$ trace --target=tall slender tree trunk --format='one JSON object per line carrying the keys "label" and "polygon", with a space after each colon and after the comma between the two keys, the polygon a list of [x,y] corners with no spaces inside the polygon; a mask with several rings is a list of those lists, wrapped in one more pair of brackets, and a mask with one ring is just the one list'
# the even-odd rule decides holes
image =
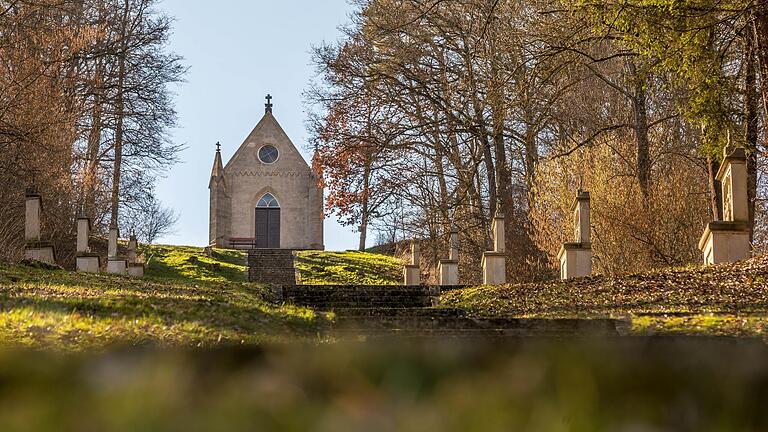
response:
{"label": "tall slender tree trunk", "polygon": [[[753,19],[754,25],[754,40],[758,63],[758,67],[760,74],[760,91],[764,111],[768,112],[768,79],[765,78],[768,77],[768,4],[764,2],[760,2],[755,6]],[[768,122],[763,126],[768,130]]]}
{"label": "tall slender tree trunk", "polygon": [[525,153],[524,157],[525,167],[525,178],[528,195],[528,203],[529,211],[534,208],[536,198],[535,187],[534,189],[536,178],[536,166],[538,163],[539,157],[539,153],[536,141],[536,134],[532,125],[529,125],[524,137],[525,143]]}
{"label": "tall slender tree trunk", "polygon": [[708,179],[708,187],[710,194],[710,207],[713,220],[718,221],[722,220],[722,207],[720,204],[722,200],[721,193],[720,182],[715,178],[720,168],[720,162],[712,157],[707,157]]}
{"label": "tall slender tree trunk", "polygon": [[88,137],[86,153],[86,164],[83,185],[84,189],[83,194],[83,210],[88,217],[94,220],[96,215],[96,185],[97,173],[99,162],[99,152],[101,147],[103,98],[102,97],[102,62],[99,60],[96,65],[94,77],[94,85],[95,93],[91,115],[91,129]]}
{"label": "tall slender tree trunk", "polygon": [[647,106],[647,95],[645,87],[645,80],[638,76],[636,65],[631,60],[627,62],[634,84],[634,93],[631,101],[633,108],[634,123],[633,127],[635,136],[636,146],[636,174],[642,195],[646,202],[649,196],[649,192],[651,179],[651,171],[649,133]]}
{"label": "tall slender tree trunk", "polygon": [[114,166],[111,201],[111,211],[110,228],[118,228],[118,216],[120,201],[120,187],[123,151],[124,129],[125,106],[124,99],[124,89],[126,70],[126,61],[128,45],[126,40],[127,36],[127,32],[129,8],[129,0],[124,0],[124,7],[122,19],[121,46],[118,58],[118,72],[117,85],[116,108],[116,121],[114,151]]}
{"label": "tall slender tree trunk", "polygon": [[363,194],[361,208],[361,220],[359,232],[360,232],[359,247],[359,251],[366,251],[367,234],[370,216],[369,211],[370,182],[371,166],[370,158],[366,156],[365,167],[364,165]]}
{"label": "tall slender tree trunk", "polygon": [[496,178],[496,172],[493,157],[493,152],[490,141],[487,135],[480,138],[483,148],[484,163],[486,170],[489,199],[489,212],[486,218],[489,222],[493,218],[498,204],[498,188]]}
{"label": "tall slender tree trunk", "polygon": [[755,57],[755,43],[754,20],[751,19],[745,33],[745,58],[744,65],[745,71],[744,94],[744,131],[747,162],[748,183],[747,187],[748,197],[749,219],[752,239],[754,236],[755,212],[755,202],[757,194],[757,160],[758,122],[757,75]]}

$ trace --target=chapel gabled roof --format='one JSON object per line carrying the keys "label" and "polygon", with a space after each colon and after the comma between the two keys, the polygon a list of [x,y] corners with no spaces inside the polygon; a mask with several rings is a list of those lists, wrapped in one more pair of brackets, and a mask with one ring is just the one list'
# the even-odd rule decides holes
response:
{"label": "chapel gabled roof", "polygon": [[267,136],[271,136],[273,131],[279,135],[279,142],[272,144],[281,145],[283,153],[287,152],[291,153],[296,159],[300,160],[307,169],[311,170],[309,165],[293,142],[284,130],[273,114],[270,106],[268,106],[264,115],[258,123],[225,166],[224,171],[229,170],[230,166],[238,160],[242,154],[248,152],[248,147],[253,143],[269,142],[264,138]]}

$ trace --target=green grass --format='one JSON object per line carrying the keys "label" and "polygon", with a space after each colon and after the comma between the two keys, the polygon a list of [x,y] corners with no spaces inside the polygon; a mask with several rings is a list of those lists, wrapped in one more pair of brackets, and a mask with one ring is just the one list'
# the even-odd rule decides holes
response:
{"label": "green grass", "polygon": [[146,249],[145,254],[149,260],[149,265],[147,269],[147,275],[165,279],[216,282],[245,282],[245,255],[242,251],[228,250],[215,250],[210,257],[204,254],[202,248],[179,246],[152,246]]}
{"label": "green grass", "polygon": [[763,344],[705,339],[679,341],[626,339],[608,340],[511,340],[501,344],[419,343],[400,340],[373,343],[266,347],[258,350],[128,350],[93,356],[59,356],[0,351],[0,430],[5,431],[383,431],[567,431],[577,432],[650,431],[768,431],[765,401],[768,378],[768,350]]}
{"label": "green grass", "polygon": [[402,263],[397,259],[391,256],[364,252],[329,252],[307,251],[298,253],[296,264],[299,271],[302,284],[311,285],[355,284],[360,285],[396,285],[402,283]]}
{"label": "green grass", "polygon": [[137,279],[103,274],[88,275],[60,270],[48,270],[24,266],[0,266],[0,346],[41,348],[57,351],[79,351],[98,350],[121,345],[149,345],[192,347],[250,345],[293,339],[315,338],[318,327],[324,324],[324,320],[309,309],[271,304],[268,300],[271,292],[263,286],[241,282],[244,277],[239,253],[220,251],[212,258],[203,256],[202,249],[158,247],[151,250],[156,254],[150,263],[147,279]]}
{"label": "green grass", "polygon": [[443,306],[462,308],[478,316],[577,318],[607,317],[632,319],[635,333],[643,334],[706,335],[768,338],[768,256],[761,256],[746,262],[709,267],[694,267],[663,270],[614,278],[598,277],[571,281],[497,286],[483,286],[445,293],[441,298]]}
{"label": "green grass", "polygon": [[748,314],[726,313],[724,314],[686,314],[681,316],[677,315],[642,315],[633,317],[632,323],[633,333],[641,335],[687,335],[710,336],[723,336],[747,338],[761,338],[768,339],[768,314]]}

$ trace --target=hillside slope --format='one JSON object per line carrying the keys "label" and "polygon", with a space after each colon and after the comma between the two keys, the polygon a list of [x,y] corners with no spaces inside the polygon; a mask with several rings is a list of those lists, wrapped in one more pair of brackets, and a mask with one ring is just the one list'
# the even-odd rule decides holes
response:
{"label": "hillside slope", "polygon": [[299,271],[301,284],[314,285],[331,285],[338,284],[361,285],[396,285],[402,283],[402,273],[403,265],[401,261],[391,256],[376,253],[349,251],[343,252],[305,251],[297,253],[296,266]]}
{"label": "hillside slope", "polygon": [[669,269],[620,277],[596,277],[564,282],[479,287],[445,293],[442,297],[442,306],[463,308],[478,316],[536,317],[608,317],[632,319],[634,330],[640,334],[695,334],[764,337],[768,334],[768,256],[761,256],[745,262],[708,267]]}
{"label": "hillside slope", "polygon": [[91,275],[27,266],[0,266],[0,346],[26,347],[68,351],[97,350],[113,346],[149,344],[163,346],[214,346],[246,345],[316,337],[316,328],[323,323],[311,310],[287,305],[280,306],[269,303],[270,289],[259,285],[240,282],[244,277],[235,252],[218,251],[213,257],[206,257],[199,248],[158,247],[151,250],[148,256],[153,256],[145,280],[103,274]]}

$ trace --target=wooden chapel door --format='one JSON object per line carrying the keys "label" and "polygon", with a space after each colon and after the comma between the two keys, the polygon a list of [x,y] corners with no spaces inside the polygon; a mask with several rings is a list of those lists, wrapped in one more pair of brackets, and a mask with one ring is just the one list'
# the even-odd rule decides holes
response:
{"label": "wooden chapel door", "polygon": [[280,224],[281,210],[278,208],[256,208],[256,248],[263,249],[280,249],[280,236],[281,228]]}

